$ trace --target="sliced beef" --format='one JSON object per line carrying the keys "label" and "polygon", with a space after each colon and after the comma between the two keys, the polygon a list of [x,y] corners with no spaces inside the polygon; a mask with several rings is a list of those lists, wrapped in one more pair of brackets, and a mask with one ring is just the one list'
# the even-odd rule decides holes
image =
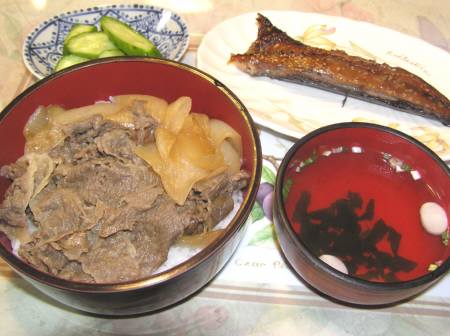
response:
{"label": "sliced beef", "polygon": [[190,193],[185,204],[190,220],[188,225],[185,229],[185,234],[195,234],[205,232],[213,228],[223,219],[227,216],[229,212],[233,209],[234,203],[232,196],[233,191],[242,189],[246,187],[249,179],[249,174],[243,170],[233,175],[226,173],[219,174],[208,179],[197,182]]}
{"label": "sliced beef", "polygon": [[135,133],[135,140],[137,145],[142,145],[154,141],[154,130],[157,126],[156,120],[150,116],[150,114],[145,111],[146,106],[146,102],[141,100],[137,100],[130,106],[130,110],[133,115],[134,123],[136,132]]}
{"label": "sliced beef", "polygon": [[163,228],[165,230],[160,230],[160,234],[165,234],[161,237],[171,243],[182,235],[185,229],[189,224],[192,219],[190,215],[190,206],[178,206],[166,193],[159,198],[157,203],[153,209],[147,215],[148,222],[152,225]]}
{"label": "sliced beef", "polygon": [[229,212],[233,209],[234,203],[233,198],[228,195],[220,195],[211,201],[209,209],[209,215],[206,221],[205,226],[209,229],[213,228],[214,226],[227,216]]}
{"label": "sliced beef", "polygon": [[104,157],[80,163],[76,165],[60,165],[55,172],[55,176],[58,186],[76,191],[85,202],[94,205],[99,200],[110,206],[119,207],[123,201],[123,199],[127,194],[138,192],[153,186],[161,186],[160,181],[158,176],[142,163],[140,164],[123,163],[111,157]]}
{"label": "sliced beef", "polygon": [[129,130],[121,129],[114,129],[99,136],[95,139],[95,143],[99,152],[103,154],[112,156],[120,160],[132,160],[136,158],[133,149],[135,145],[131,138],[131,133]]}
{"label": "sliced beef", "polygon": [[49,271],[48,267],[46,265],[40,257],[37,249],[36,246],[39,242],[35,240],[25,244],[21,244],[20,248],[18,252],[19,256],[37,269],[48,273]]}
{"label": "sliced beef", "polygon": [[[46,186],[55,167],[53,160],[46,154],[36,154],[32,153],[20,158],[17,163],[12,165],[9,167],[7,166],[2,169],[6,176],[15,176],[15,177],[11,185],[6,192],[5,199],[1,206],[1,209],[10,209],[19,211],[24,213],[30,200]],[[11,221],[10,225],[15,225],[15,223]]]}
{"label": "sliced beef", "polygon": [[[170,246],[184,234],[198,233],[211,229],[233,209],[232,191],[245,185],[248,175],[241,173],[234,176],[223,173],[195,184],[185,203],[181,206],[171,199],[164,190],[159,176],[142,160],[134,154],[134,146],[154,141],[153,132],[157,122],[145,112],[145,104],[137,100],[130,108],[134,121],[134,129],[126,128],[121,124],[104,120],[98,116],[64,128],[66,138],[47,154],[28,154],[15,164],[2,168],[0,173],[13,181],[0,208],[0,227],[11,239],[18,238],[22,242],[19,252],[20,256],[38,269],[69,280],[84,282],[112,283],[132,280],[150,275],[166,260]],[[37,228],[33,234],[27,229],[31,223]]]}
{"label": "sliced beef", "polygon": [[30,202],[30,208],[34,215],[34,218],[39,229],[37,236],[44,242],[50,242],[58,240],[74,233],[88,230],[96,224],[93,219],[93,211],[84,207],[83,201],[75,191],[67,188],[60,188],[53,186],[48,186]]}
{"label": "sliced beef", "polygon": [[63,252],[56,249],[50,244],[42,244],[38,241],[21,246],[19,251],[19,255],[29,262],[42,271],[47,272],[53,275],[57,275],[65,266],[68,262],[68,260],[63,253]]}
{"label": "sliced beef", "polygon": [[82,254],[89,251],[89,242],[87,238],[86,230],[82,232],[76,232],[65,237],[61,239],[56,243],[54,243],[59,249],[63,251],[64,255],[70,260],[78,260]]}
{"label": "sliced beef", "polygon": [[231,177],[231,181],[234,190],[241,190],[245,188],[248,184],[250,179],[250,175],[247,171],[243,170],[240,170],[240,171],[232,176]]}
{"label": "sliced beef", "polygon": [[[137,220],[136,216],[129,216],[129,212],[133,210],[126,207],[121,208],[111,207],[106,206],[104,202],[98,202],[97,205],[96,211],[100,214],[98,224],[100,225],[100,229],[99,233],[100,237],[105,238],[117,232],[125,230],[132,230]],[[127,217],[134,217],[128,219]]]}
{"label": "sliced beef", "polygon": [[21,235],[22,241],[28,241],[25,228],[27,227],[28,218],[26,214],[26,210],[30,201],[37,194],[46,186],[54,169],[55,165],[53,161],[47,154],[29,154],[19,159],[16,163],[2,168],[2,173],[7,177],[15,177],[5,195],[5,199],[0,207],[0,230],[4,231],[11,239]]}
{"label": "sliced beef", "polygon": [[232,177],[227,173],[222,173],[211,178],[197,182],[190,193],[184,206],[188,208],[188,212],[190,216],[190,223],[185,229],[185,234],[193,234],[205,232],[211,229],[230,212],[234,204],[232,197],[232,193],[234,189],[234,185],[232,182]]}
{"label": "sliced beef", "polygon": [[50,273],[57,275],[60,270],[64,268],[68,261],[68,260],[62,252],[55,249],[49,244],[44,244],[44,245],[36,247],[36,254],[39,259],[46,265]]}
{"label": "sliced beef", "polygon": [[137,253],[136,249],[125,232],[119,232],[107,238],[102,238],[98,239],[88,252],[82,255],[80,259],[83,271],[91,276],[99,283],[111,283],[127,281],[138,278],[140,274],[140,269],[139,264],[136,258]]}
{"label": "sliced beef", "polygon": [[65,127],[64,130],[66,137],[63,144],[56,147],[49,152],[50,156],[59,162],[66,163],[75,163],[90,160],[99,157],[99,153],[94,140],[98,135],[108,130],[112,124],[104,121],[99,115],[93,118],[71,125]]}
{"label": "sliced beef", "polygon": [[199,181],[193,187],[193,191],[190,193],[200,194],[203,199],[211,200],[216,198],[219,194],[224,193],[229,194],[232,190],[231,179],[228,173],[222,173],[211,178]]}
{"label": "sliced beef", "polygon": [[[111,121],[105,120],[100,116],[96,116],[87,120],[71,125],[65,127],[64,130],[66,137],[63,144],[56,147],[50,151],[50,156],[60,162],[74,164],[87,161],[104,156],[105,154],[117,157],[124,154],[125,147],[130,148],[130,144],[127,142],[127,138],[130,139],[135,136],[128,129],[123,127],[118,124]],[[111,131],[115,135],[119,135],[118,139],[114,141],[108,135]]]}
{"label": "sliced beef", "polygon": [[133,207],[134,208],[142,210],[146,210],[154,207],[155,202],[159,196],[165,193],[163,188],[160,182],[159,178],[153,181],[153,183],[148,183],[148,185],[141,188],[135,192],[131,192],[123,196],[123,201],[124,203]]}
{"label": "sliced beef", "polygon": [[66,264],[61,270],[58,274],[58,277],[60,277],[64,279],[79,282],[90,283],[94,283],[95,281],[93,277],[83,271],[83,270],[80,263],[75,261],[71,261]]}
{"label": "sliced beef", "polygon": [[26,173],[28,168],[28,161],[22,158],[17,161],[16,162],[9,165],[6,165],[0,168],[0,176],[4,177],[10,180],[12,180],[16,179],[20,177]]}
{"label": "sliced beef", "polygon": [[119,231],[128,230],[128,231],[133,230],[134,225],[140,222],[147,221],[148,214],[148,210],[155,207],[155,202],[159,196],[163,194],[164,191],[162,187],[156,185],[125,195],[122,200],[124,205],[116,208],[112,207],[107,207],[103,202],[100,209],[102,215],[99,220],[101,237],[106,237]]}
{"label": "sliced beef", "polygon": [[134,230],[126,233],[137,252],[135,257],[140,269],[139,279],[151,275],[167,258],[169,248],[177,237],[181,236],[182,232],[170,229],[170,226],[159,225],[155,222],[149,222],[136,225]]}

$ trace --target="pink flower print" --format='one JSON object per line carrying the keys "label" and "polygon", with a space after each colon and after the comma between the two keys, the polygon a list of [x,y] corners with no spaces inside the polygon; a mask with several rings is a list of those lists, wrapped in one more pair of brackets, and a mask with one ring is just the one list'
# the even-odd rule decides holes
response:
{"label": "pink flower print", "polygon": [[195,315],[196,325],[200,328],[206,330],[214,330],[220,327],[228,320],[229,314],[225,307],[219,306],[208,305],[199,308],[194,314]]}
{"label": "pink flower print", "polygon": [[418,22],[420,37],[424,40],[432,44],[445,50],[449,51],[449,44],[447,40],[441,31],[426,17],[422,16],[417,17]]}
{"label": "pink flower print", "polygon": [[341,15],[348,18],[360,21],[374,22],[374,16],[369,12],[362,9],[356,5],[351,2],[346,2],[341,4]]}

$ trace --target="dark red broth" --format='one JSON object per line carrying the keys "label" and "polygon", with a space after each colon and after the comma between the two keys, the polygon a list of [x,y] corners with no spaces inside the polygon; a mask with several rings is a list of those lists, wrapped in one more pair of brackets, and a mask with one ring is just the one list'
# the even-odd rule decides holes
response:
{"label": "dark red broth", "polygon": [[[373,200],[374,209],[373,218],[359,221],[362,231],[371,230],[379,218],[400,235],[397,255],[416,263],[415,267],[407,272],[396,272],[396,281],[405,281],[425,275],[430,264],[439,261],[445,261],[449,255],[449,248],[443,244],[441,236],[433,236],[425,231],[420,223],[419,209],[423,203],[433,201],[443,207],[449,217],[450,191],[450,182],[447,171],[431,156],[423,149],[406,139],[376,128],[348,128],[331,130],[314,137],[303,145],[299,147],[291,160],[283,180],[286,190],[285,209],[296,233],[301,237],[302,225],[296,218],[295,210],[301,196],[306,192],[310,194],[309,212],[330,207],[337,200],[346,198],[349,192],[357,193],[362,198],[362,207],[356,211],[358,215],[362,215],[370,200]],[[386,236],[375,244],[378,250],[392,254],[390,244]],[[400,172],[394,169],[395,163],[391,157],[400,160],[403,164],[398,161],[397,165],[402,167]],[[410,171],[417,171],[421,177],[415,180]],[[358,276],[365,271],[363,266],[354,275]],[[305,240],[304,244],[311,250],[310,242]],[[370,281],[389,281],[378,278]],[[335,153],[328,153],[334,149]]]}

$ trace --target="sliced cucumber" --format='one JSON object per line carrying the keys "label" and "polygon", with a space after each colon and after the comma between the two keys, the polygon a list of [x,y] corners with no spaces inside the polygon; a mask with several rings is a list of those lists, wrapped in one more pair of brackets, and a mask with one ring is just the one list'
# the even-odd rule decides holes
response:
{"label": "sliced cucumber", "polygon": [[118,49],[113,49],[115,50],[108,50],[101,53],[98,57],[98,58],[113,57],[119,56],[123,56],[125,55],[122,51]]}
{"label": "sliced cucumber", "polygon": [[95,32],[97,31],[97,27],[93,25],[81,24],[74,24],[70,30],[68,34],[65,38],[65,42],[66,41],[73,37],[82,33],[91,32]]}
{"label": "sliced cucumber", "polygon": [[67,44],[70,39],[82,33],[91,32],[96,32],[97,30],[96,26],[92,25],[80,24],[74,24],[65,38],[63,45],[63,51],[64,55],[69,53],[67,49]]}
{"label": "sliced cucumber", "polygon": [[119,49],[123,51],[126,55],[133,56],[147,56],[162,57],[162,55],[154,44],[145,37],[131,28],[131,27],[121,22],[114,18],[107,16],[103,16],[100,21],[100,25],[102,29],[109,37]]}
{"label": "sliced cucumber", "polygon": [[89,60],[89,59],[70,54],[70,55],[63,56],[58,62],[55,67],[54,70],[56,72],[73,65],[81,63]]}
{"label": "sliced cucumber", "polygon": [[78,35],[71,38],[67,43],[67,51],[71,54],[91,59],[96,58],[103,52],[107,50],[118,49],[109,38],[108,35],[103,32],[89,32],[87,33],[82,33]]}

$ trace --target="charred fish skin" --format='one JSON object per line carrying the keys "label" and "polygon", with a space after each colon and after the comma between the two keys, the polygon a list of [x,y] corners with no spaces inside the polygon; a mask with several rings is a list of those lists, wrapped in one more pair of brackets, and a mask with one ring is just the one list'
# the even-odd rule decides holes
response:
{"label": "charred fish skin", "polygon": [[284,32],[276,27],[264,15],[258,14],[257,21],[259,26],[257,38],[244,54],[232,54],[228,63],[235,64],[240,70],[252,76],[263,76],[310,86],[349,96],[370,102],[383,105],[413,114],[436,119],[448,126],[450,125],[450,100],[422,79],[404,69],[349,55],[339,50],[326,50],[306,45],[290,37]]}

